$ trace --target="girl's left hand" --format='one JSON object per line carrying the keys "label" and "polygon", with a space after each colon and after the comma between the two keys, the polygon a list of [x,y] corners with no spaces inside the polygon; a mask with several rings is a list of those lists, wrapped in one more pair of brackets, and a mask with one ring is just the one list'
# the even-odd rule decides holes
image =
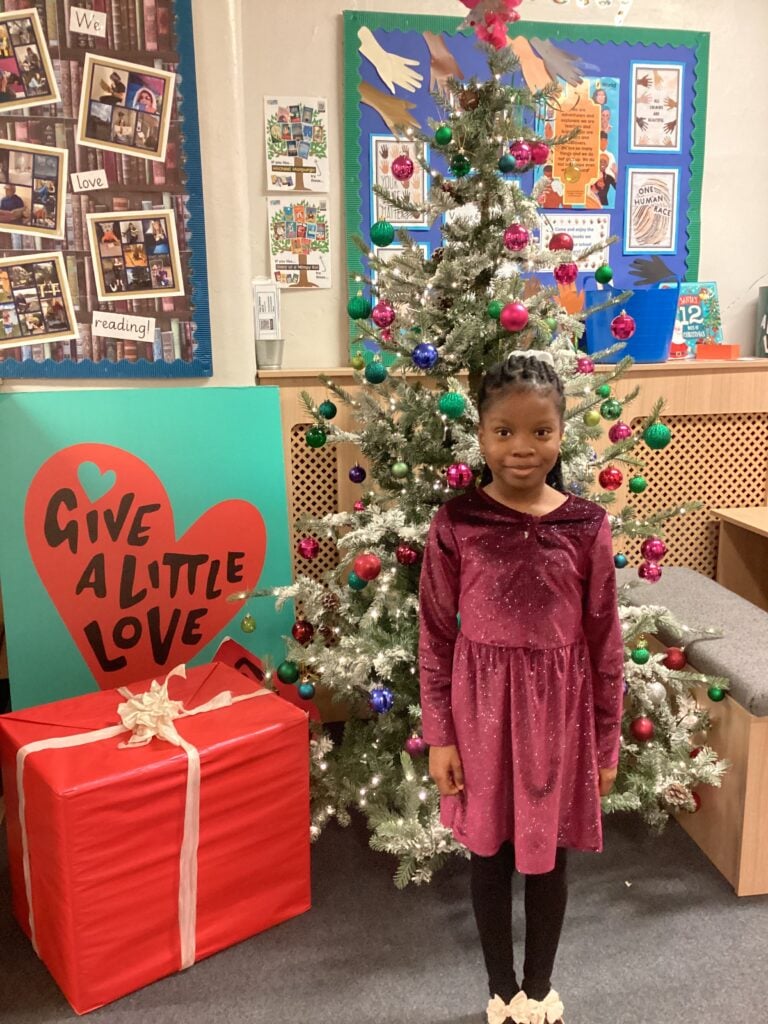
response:
{"label": "girl's left hand", "polygon": [[614,785],[617,775],[617,767],[611,768],[599,768],[599,793],[601,797],[606,796],[610,793]]}

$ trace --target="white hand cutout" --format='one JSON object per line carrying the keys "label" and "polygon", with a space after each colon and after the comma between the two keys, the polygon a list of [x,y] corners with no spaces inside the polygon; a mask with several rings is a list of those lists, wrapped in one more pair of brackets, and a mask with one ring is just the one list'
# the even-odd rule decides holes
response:
{"label": "white hand cutout", "polygon": [[424,77],[412,68],[420,66],[418,60],[403,57],[394,53],[390,53],[384,50],[367,27],[361,27],[358,32],[360,43],[359,50],[373,65],[382,81],[393,95],[396,85],[412,93],[419,89]]}

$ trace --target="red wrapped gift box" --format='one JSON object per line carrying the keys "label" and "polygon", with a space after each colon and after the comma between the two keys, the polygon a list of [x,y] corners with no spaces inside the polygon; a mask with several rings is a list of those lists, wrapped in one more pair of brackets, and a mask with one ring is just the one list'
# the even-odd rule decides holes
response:
{"label": "red wrapped gift box", "polygon": [[[227,666],[216,664],[189,669],[187,678],[168,678],[169,703],[157,684],[133,704],[133,734],[122,725],[117,706],[149,689],[147,682],[130,687],[130,692],[104,691],[0,716],[0,730],[14,914],[73,1008],[80,1014],[94,1009],[310,908],[308,727],[306,714]],[[153,729],[176,734],[183,746],[151,736]],[[150,707],[158,696],[171,712],[165,715]]]}

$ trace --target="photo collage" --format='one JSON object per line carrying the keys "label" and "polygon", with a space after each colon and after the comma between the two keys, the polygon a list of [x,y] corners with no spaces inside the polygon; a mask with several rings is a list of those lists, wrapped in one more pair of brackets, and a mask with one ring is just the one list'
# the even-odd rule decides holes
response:
{"label": "photo collage", "polygon": [[64,227],[68,154],[66,150],[0,141],[0,230],[9,230],[17,233],[63,237]]}
{"label": "photo collage", "polygon": [[129,293],[135,298],[142,298],[179,295],[184,293],[174,215],[171,210],[152,211],[150,218],[144,211],[125,211],[117,220],[114,213],[89,215],[88,221],[92,256],[98,296],[103,301],[117,301],[122,293]]}
{"label": "photo collage", "polygon": [[267,172],[270,191],[328,192],[328,145],[327,104],[324,98],[307,96],[264,96]]}
{"label": "photo collage", "polygon": [[0,112],[23,106],[27,107],[59,101],[59,92],[37,10],[30,9],[18,13],[22,15],[8,13],[0,14]]}
{"label": "photo collage", "polygon": [[34,339],[38,342],[59,340],[73,337],[77,330],[63,259],[60,252],[29,257],[12,257],[0,260],[0,349],[19,345],[19,339]]}

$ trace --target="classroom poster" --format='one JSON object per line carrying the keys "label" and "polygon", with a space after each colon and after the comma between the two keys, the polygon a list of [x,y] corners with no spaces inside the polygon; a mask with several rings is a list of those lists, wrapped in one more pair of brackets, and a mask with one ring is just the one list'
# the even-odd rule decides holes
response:
{"label": "classroom poster", "polygon": [[[280,658],[292,618],[288,608],[278,614],[272,602],[229,602],[227,596],[256,586],[284,585],[292,578],[278,389],[262,387],[35,393],[0,395],[0,436],[13,440],[0,449],[0,562],[13,708],[17,709],[103,688],[122,686],[165,673],[179,663],[206,663],[229,632],[261,658]],[[246,609],[256,618],[257,630],[246,634],[237,627]]]}
{"label": "classroom poster", "polygon": [[327,101],[323,98],[303,96],[264,96],[267,173],[267,191],[329,192]]}
{"label": "classroom poster", "polygon": [[683,94],[684,65],[676,63],[632,63],[632,103],[630,128],[631,136],[630,150],[634,152],[680,152],[682,144],[680,112]]}
{"label": "classroom poster", "polygon": [[305,198],[299,199],[266,197],[272,277],[281,288],[331,288],[331,245],[329,204],[327,198]]}
{"label": "classroom poster", "polygon": [[678,190],[679,172],[677,168],[665,168],[629,167],[627,171],[627,191],[624,248],[624,253],[675,253],[677,248]]}

